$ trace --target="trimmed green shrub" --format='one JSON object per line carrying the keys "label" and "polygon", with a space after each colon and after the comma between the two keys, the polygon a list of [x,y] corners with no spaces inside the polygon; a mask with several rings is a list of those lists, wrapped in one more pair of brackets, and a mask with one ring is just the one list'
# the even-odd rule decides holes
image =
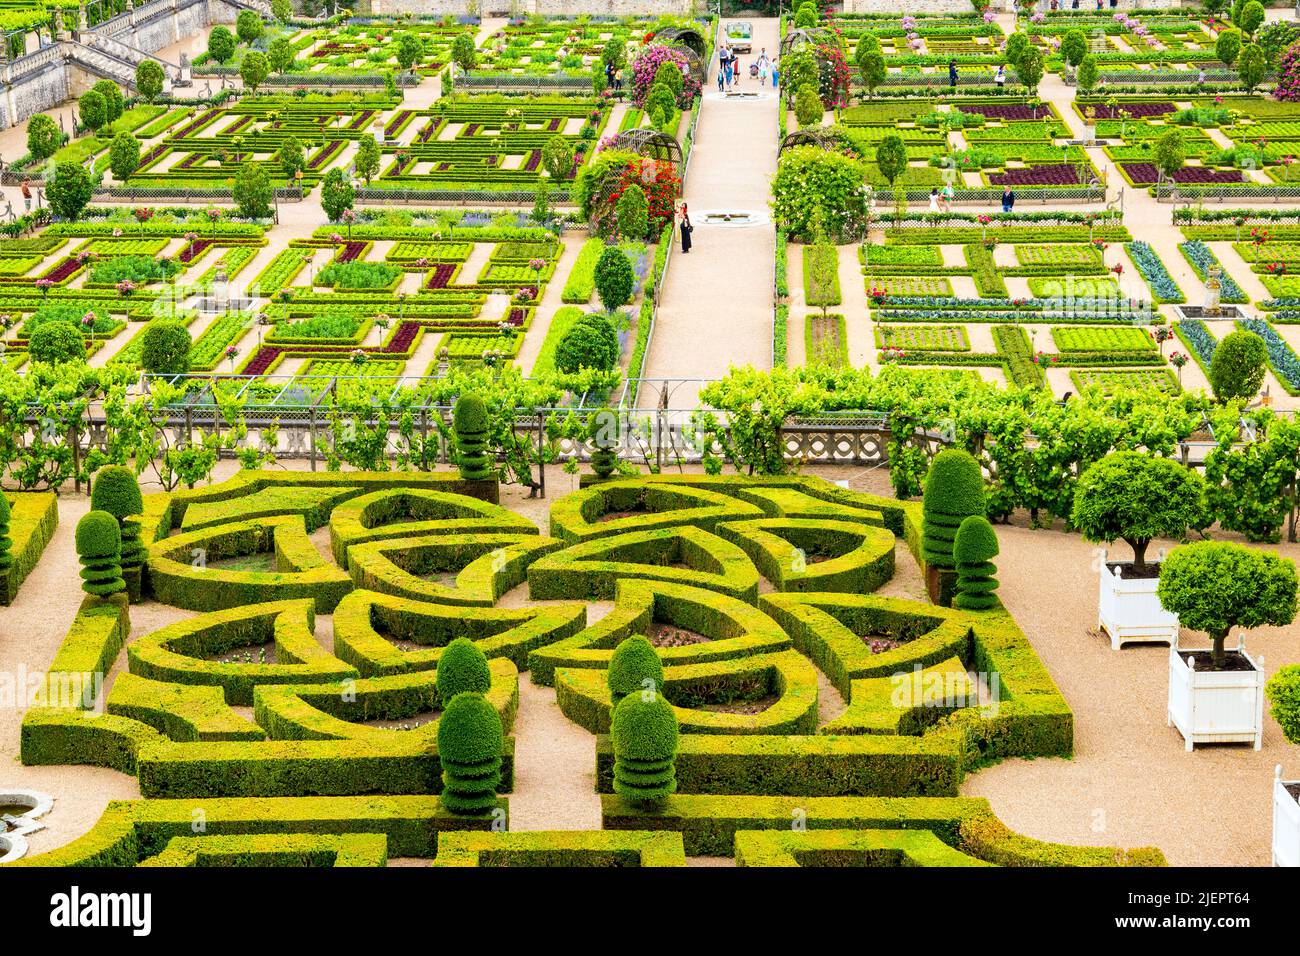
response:
{"label": "trimmed green shrub", "polygon": [[994,592],[997,588],[996,565],[990,560],[1000,552],[997,537],[992,526],[984,516],[972,515],[963,520],[954,539],[953,550],[958,575],[957,592],[952,603],[955,607],[972,610],[988,610],[998,603]]}
{"label": "trimmed green shrub", "polygon": [[451,700],[461,693],[471,693],[486,694],[491,685],[491,675],[486,655],[474,642],[464,637],[458,637],[447,645],[438,661],[436,672],[436,680],[439,697],[444,702]]}
{"label": "trimmed green shrub", "polygon": [[240,41],[246,44],[251,44],[262,35],[264,28],[261,16],[253,10],[245,9],[238,12],[236,23],[236,32]]}
{"label": "trimmed green shrub", "polygon": [[662,691],[664,679],[663,665],[653,645],[645,636],[638,634],[627,638],[620,643],[611,656],[607,673],[607,680],[612,703],[616,706],[627,695],[652,689],[656,694]]}
{"label": "trimmed green shrub", "polygon": [[1265,689],[1271,704],[1271,713],[1282,729],[1287,740],[1294,744],[1300,745],[1300,664],[1289,664],[1279,669],[1267,683]]}
{"label": "trimmed green shrub", "polygon": [[79,163],[70,161],[57,163],[54,179],[47,183],[46,194],[51,210],[56,216],[71,221],[78,220],[93,196],[94,185],[86,168]]}
{"label": "trimmed green shrub", "polygon": [[491,812],[496,806],[496,793],[501,781],[501,755],[504,737],[500,716],[481,693],[460,693],[447,703],[439,722],[437,738],[439,758],[443,775],[442,803],[450,812],[466,815],[481,815]]}
{"label": "trimmed green shrub", "polygon": [[125,98],[119,85],[112,80],[104,78],[97,81],[92,88],[104,98],[106,123],[111,124],[122,116],[125,106]]}
{"label": "trimmed green shrub", "polygon": [[85,362],[86,350],[85,342],[79,330],[70,323],[56,321],[41,325],[32,334],[28,344],[28,351],[32,361],[53,364],[60,364],[68,362]]}
{"label": "trimmed green shrub", "polygon": [[273,196],[273,190],[264,164],[248,162],[241,165],[234,178],[232,189],[232,197],[237,205],[240,216],[247,218],[262,218],[271,215]]}
{"label": "trimmed green shrub", "polygon": [[63,135],[53,119],[44,114],[36,114],[29,119],[27,134],[27,148],[34,160],[42,161],[53,155],[58,148]]}
{"label": "trimmed green shrub", "polygon": [[467,392],[459,397],[453,411],[453,428],[456,439],[456,463],[462,478],[469,480],[489,480],[494,474],[487,444],[487,435],[489,420],[486,406],[481,397]]}
{"label": "trimmed green shrub", "polygon": [[611,727],[615,756],[613,787],[616,793],[635,804],[659,804],[676,791],[675,760],[678,742],[678,722],[672,706],[658,693],[644,695],[639,693],[624,697],[614,710]]}
{"label": "trimmed green shrub", "polygon": [[601,255],[595,270],[595,282],[596,290],[607,311],[611,312],[631,301],[635,280],[632,266],[626,254],[616,246],[608,246]]}
{"label": "trimmed green shrub", "polygon": [[558,134],[546,142],[542,149],[542,163],[549,176],[553,179],[567,179],[574,168],[574,150],[567,137]]}
{"label": "trimmed green shrub", "polygon": [[1241,330],[1230,333],[1223,338],[1215,349],[1210,365],[1209,379],[1216,398],[1221,402],[1253,398],[1259,391],[1263,381],[1268,359],[1268,351],[1263,339],[1251,332]]}
{"label": "trimmed green shrub", "polygon": [[797,120],[801,126],[813,126],[820,125],[823,119],[824,109],[819,93],[814,85],[808,84],[799,88],[795,95],[795,103],[794,107]]}
{"label": "trimmed green shrub", "polygon": [[220,64],[226,64],[234,54],[236,47],[235,37],[227,27],[218,24],[212,30],[208,38],[207,52],[211,58]]}
{"label": "trimmed green shrub", "polygon": [[7,571],[13,564],[12,550],[13,541],[10,535],[11,509],[5,494],[0,493],[0,571]]}
{"label": "trimmed green shrub", "polygon": [[648,203],[644,190],[638,185],[634,183],[627,186],[617,202],[615,211],[618,230],[621,235],[627,238],[638,240],[645,239],[648,227]]}
{"label": "trimmed green shrub", "polygon": [[[673,91],[664,84],[656,82],[647,94],[643,108],[646,114],[652,116],[658,111],[665,116],[670,116],[675,112],[677,98]],[[667,63],[662,66],[669,66]]]}
{"label": "trimmed green shrub", "polygon": [[127,131],[120,131],[113,139],[110,146],[110,169],[114,177],[120,181],[125,181],[138,167],[140,163],[140,142],[133,134]]}
{"label": "trimmed green shrub", "polygon": [[1109,543],[1121,537],[1134,549],[1134,570],[1145,570],[1145,551],[1154,537],[1182,538],[1188,527],[1196,524],[1204,509],[1204,482],[1199,473],[1173,460],[1135,452],[1115,452],[1090,466],[1078,480],[1070,520],[1090,542]]}
{"label": "trimmed green shrub", "polygon": [[148,373],[174,375],[188,373],[191,365],[190,354],[192,342],[190,334],[183,324],[177,321],[160,319],[149,323],[141,335],[140,365]]}
{"label": "trimmed green shrub", "polygon": [[91,498],[92,509],[109,513],[118,521],[120,532],[120,551],[121,565],[124,570],[136,569],[144,564],[145,550],[141,541],[141,523],[134,518],[144,513],[144,503],[137,479],[130,469],[121,465],[110,465],[102,468],[94,475]]}
{"label": "trimmed green shrub", "polygon": [[165,81],[165,76],[161,66],[155,60],[145,59],[136,66],[135,77],[136,86],[141,96],[151,103],[162,93]]}
{"label": "trimmed green shrub", "polygon": [[1163,563],[1157,593],[1163,608],[1178,615],[1182,627],[1206,632],[1213,642],[1212,661],[1214,670],[1221,669],[1225,661],[1225,640],[1234,626],[1252,629],[1265,625],[1286,626],[1294,620],[1297,612],[1297,575],[1294,562],[1271,553],[1254,550],[1238,544],[1202,541],[1175,549]]}
{"label": "trimmed green shrub", "polygon": [[986,501],[983,478],[978,461],[967,452],[957,449],[947,449],[935,455],[925,482],[923,501],[923,558],[928,564],[941,568],[954,569],[953,543],[958,529],[966,517],[986,514]]}
{"label": "trimmed green shrub", "polygon": [[588,313],[575,320],[556,345],[554,363],[557,370],[564,373],[573,373],[585,368],[606,371],[615,367],[619,358],[619,345],[617,333],[609,320],[598,313]]}
{"label": "trimmed green shrub", "polygon": [[104,126],[107,121],[107,107],[103,95],[93,88],[82,94],[78,104],[80,118],[83,125],[94,133]]}
{"label": "trimmed green shrub", "polygon": [[92,510],[79,521],[75,533],[75,545],[82,567],[80,574],[84,591],[92,596],[105,597],[125,590],[126,585],[122,575],[121,556],[121,535],[117,520],[114,516],[104,511]]}

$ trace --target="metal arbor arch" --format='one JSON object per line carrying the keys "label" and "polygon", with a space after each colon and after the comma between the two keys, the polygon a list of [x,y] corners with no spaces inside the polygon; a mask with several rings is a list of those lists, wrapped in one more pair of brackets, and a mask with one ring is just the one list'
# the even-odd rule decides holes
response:
{"label": "metal arbor arch", "polygon": [[835,45],[837,41],[836,35],[829,29],[818,27],[812,28],[800,28],[789,31],[781,41],[780,50],[781,57],[808,46]]}
{"label": "metal arbor arch", "polygon": [[679,182],[681,178],[684,158],[680,143],[672,136],[660,131],[647,128],[637,128],[618,134],[613,141],[612,148],[630,151],[647,158],[672,163]]}
{"label": "metal arbor arch", "polygon": [[814,127],[795,131],[788,134],[781,142],[779,153],[783,153],[787,149],[799,146],[811,145],[820,147],[824,149],[839,150],[840,140],[838,134],[828,127]]}
{"label": "metal arbor arch", "polygon": [[703,59],[708,49],[708,41],[697,29],[690,27],[666,27],[655,34],[654,39],[659,42],[671,46],[676,45],[683,46],[693,51],[697,57]]}

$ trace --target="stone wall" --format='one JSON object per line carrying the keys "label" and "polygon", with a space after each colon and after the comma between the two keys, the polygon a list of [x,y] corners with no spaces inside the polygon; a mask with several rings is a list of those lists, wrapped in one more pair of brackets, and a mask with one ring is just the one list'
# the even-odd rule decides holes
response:
{"label": "stone wall", "polygon": [[[69,72],[60,58],[57,62],[51,62],[5,85],[4,95],[0,97],[0,128],[5,128],[22,122],[32,115],[45,111],[69,98]],[[11,161],[17,156],[5,157]]]}

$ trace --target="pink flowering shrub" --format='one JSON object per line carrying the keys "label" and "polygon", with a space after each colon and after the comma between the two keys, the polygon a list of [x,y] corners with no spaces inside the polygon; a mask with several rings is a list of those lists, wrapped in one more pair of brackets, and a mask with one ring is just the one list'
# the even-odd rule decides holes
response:
{"label": "pink flowering shrub", "polygon": [[1296,42],[1285,51],[1279,61],[1277,83],[1274,92],[1274,97],[1279,100],[1286,101],[1300,100],[1300,42]]}
{"label": "pink flowering shrub", "polygon": [[690,73],[687,55],[679,50],[660,45],[651,45],[644,48],[632,65],[633,79],[632,98],[637,107],[642,107],[652,85],[656,71],[664,63],[674,64],[683,74],[683,89],[677,105],[682,109],[690,109],[695,97],[700,91],[700,82]]}

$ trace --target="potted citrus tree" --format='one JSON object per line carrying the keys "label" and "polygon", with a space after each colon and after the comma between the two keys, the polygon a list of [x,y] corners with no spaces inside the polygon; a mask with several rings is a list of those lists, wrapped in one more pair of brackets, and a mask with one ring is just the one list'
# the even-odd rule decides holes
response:
{"label": "potted citrus tree", "polygon": [[1198,473],[1173,460],[1135,452],[1115,452],[1093,464],[1080,476],[1073,503],[1071,521],[1090,542],[1109,544],[1122,538],[1134,552],[1132,562],[1109,561],[1105,549],[1099,553],[1099,625],[1110,638],[1113,649],[1118,650],[1124,643],[1138,641],[1176,643],[1179,629],[1178,616],[1162,606],[1156,592],[1162,564],[1145,560],[1150,541],[1158,537],[1182,538],[1189,526],[1196,526],[1204,516],[1204,481]]}
{"label": "potted citrus tree", "polygon": [[1174,549],[1162,566],[1157,593],[1163,606],[1179,616],[1182,627],[1206,632],[1212,641],[1209,648],[1171,647],[1169,658],[1168,722],[1182,733],[1187,751],[1197,743],[1249,742],[1261,748],[1264,692],[1263,657],[1251,658],[1240,639],[1235,650],[1226,649],[1226,640],[1234,627],[1249,629],[1265,625],[1288,626],[1297,613],[1297,577],[1294,561],[1236,544],[1205,541]]}
{"label": "potted citrus tree", "polygon": [[[1300,867],[1300,780],[1284,780],[1280,763],[1275,769],[1273,787],[1272,863],[1276,866]],[[1280,726],[1286,739],[1294,744],[1300,745],[1300,664],[1292,664],[1281,668],[1266,684],[1265,691],[1271,703],[1271,713]]]}

